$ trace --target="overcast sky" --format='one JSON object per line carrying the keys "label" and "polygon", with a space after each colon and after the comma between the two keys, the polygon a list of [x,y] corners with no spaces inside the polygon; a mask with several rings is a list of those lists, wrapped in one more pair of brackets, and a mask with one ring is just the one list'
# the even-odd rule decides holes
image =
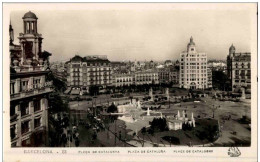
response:
{"label": "overcast sky", "polygon": [[[173,9],[136,10],[133,8],[116,10],[116,9],[98,10],[50,10],[46,11],[42,10],[30,10],[38,16],[38,33],[42,34],[43,38],[43,50],[46,50],[53,54],[50,61],[67,60],[77,54],[82,56],[93,55],[107,55],[109,60],[113,61],[132,60],[149,60],[160,61],[168,59],[175,60],[179,58],[181,52],[185,50],[192,35],[198,51],[207,53],[209,59],[226,59],[229,47],[233,43],[238,52],[250,52],[251,19],[249,10],[228,10],[219,8],[218,10],[187,10]],[[17,35],[23,31],[23,24],[22,17],[28,10],[16,11],[11,13],[11,21],[13,26],[15,37],[15,42],[18,43]]]}

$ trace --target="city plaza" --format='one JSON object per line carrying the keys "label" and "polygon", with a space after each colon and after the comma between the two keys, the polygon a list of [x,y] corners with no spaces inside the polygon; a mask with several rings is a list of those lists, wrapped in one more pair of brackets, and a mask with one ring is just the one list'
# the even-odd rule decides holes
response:
{"label": "city plaza", "polygon": [[[128,140],[127,143],[133,146],[153,146],[155,143],[159,146],[179,146],[177,145],[172,145],[168,142],[161,139],[159,141],[156,136],[148,138],[146,135],[144,145],[142,145],[142,138],[141,129],[144,127],[149,127],[149,124],[154,118],[169,117],[178,115],[178,112],[182,114],[183,110],[187,112],[189,118],[191,118],[191,113],[195,119],[207,119],[213,117],[213,110],[215,107],[214,115],[214,119],[216,119],[221,133],[217,140],[212,143],[204,143],[195,138],[187,140],[183,131],[179,130],[179,131],[174,130],[170,131],[172,135],[176,136],[180,138],[180,145],[212,146],[236,144],[242,141],[242,144],[250,144],[251,127],[247,124],[241,124],[237,121],[244,115],[251,119],[250,103],[249,100],[245,100],[238,103],[231,101],[219,101],[212,98],[213,93],[205,97],[202,97],[200,101],[184,102],[173,104],[166,103],[160,107],[163,107],[159,110],[140,109],[140,107],[147,107],[149,106],[144,104],[148,102],[146,101],[136,103],[133,104],[129,98],[113,99],[115,98],[106,98],[108,95],[101,95],[100,97],[94,98],[97,105],[108,105],[107,100],[114,103],[120,107],[125,107],[130,113],[125,114],[121,113],[121,117],[118,117],[117,122],[111,123],[111,131],[119,135],[120,130],[122,133],[122,137],[127,136]],[[70,108],[74,110],[84,112],[80,115],[83,120],[88,106],[92,106],[92,102],[82,101],[74,101],[70,103]],[[124,146],[127,144],[122,144],[117,138],[118,142],[116,146]],[[115,134],[111,133],[109,137],[113,141]],[[140,95],[145,96],[144,94],[136,94],[140,99]],[[175,97],[171,96],[174,94],[170,94],[170,100]],[[102,142],[102,138],[108,138],[100,135]],[[137,133],[138,137],[134,136],[132,135]],[[161,137],[159,132],[157,137]],[[231,119],[227,120],[230,115]],[[113,142],[110,145],[116,144]],[[127,131],[126,135],[123,134]]]}

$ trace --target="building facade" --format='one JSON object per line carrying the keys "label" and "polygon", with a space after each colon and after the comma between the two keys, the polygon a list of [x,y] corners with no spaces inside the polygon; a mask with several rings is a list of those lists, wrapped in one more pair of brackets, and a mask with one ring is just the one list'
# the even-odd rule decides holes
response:
{"label": "building facade", "polygon": [[207,55],[204,53],[198,53],[196,50],[196,46],[194,42],[192,36],[187,46],[187,51],[181,53],[180,56],[180,81],[179,79],[180,88],[193,89],[204,89],[208,88],[208,82],[207,63]]}
{"label": "building facade", "polygon": [[208,88],[212,88],[212,72],[211,68],[207,68],[208,78]]}
{"label": "building facade", "polygon": [[159,84],[159,75],[157,71],[149,70],[146,70],[142,71],[138,71],[133,73],[129,73],[113,74],[113,86],[119,87],[122,86],[138,85],[151,84]]}
{"label": "building facade", "polygon": [[27,12],[23,17],[24,32],[19,34],[20,45],[13,44],[13,30],[11,24],[9,28],[10,36],[10,127],[11,145],[12,147],[19,146],[48,146],[48,96],[53,90],[52,85],[52,81],[48,81],[46,76],[49,72],[48,68],[49,62],[49,57],[51,54],[45,51],[43,53],[41,47],[43,38],[37,31],[37,18],[35,14],[31,12]]}
{"label": "building facade", "polygon": [[250,93],[251,91],[251,53],[236,53],[236,49],[235,48],[233,45],[233,43],[229,49],[229,54],[227,57],[227,70],[228,78],[230,79],[231,83],[232,91],[235,92],[242,92],[244,88],[245,92]]}
{"label": "building facade", "polygon": [[160,68],[158,71],[159,79],[159,83],[169,83],[178,84],[179,82],[179,69],[178,69],[174,66],[168,66],[170,67]]}
{"label": "building facade", "polygon": [[159,76],[157,71],[153,70],[142,70],[144,71],[139,71],[135,72],[134,84],[137,85],[152,84],[159,84]]}
{"label": "building facade", "polygon": [[106,88],[108,86],[112,84],[112,79],[111,66],[110,62],[107,58],[106,56],[99,55],[83,57],[79,56],[76,55],[76,56],[66,63],[67,71],[67,86],[71,88],[80,88],[88,91],[91,86],[97,86],[102,88]]}
{"label": "building facade", "polygon": [[136,76],[132,73],[133,74],[113,74],[113,86],[118,87],[124,86],[128,86],[133,85],[135,81],[135,77],[133,76]]}

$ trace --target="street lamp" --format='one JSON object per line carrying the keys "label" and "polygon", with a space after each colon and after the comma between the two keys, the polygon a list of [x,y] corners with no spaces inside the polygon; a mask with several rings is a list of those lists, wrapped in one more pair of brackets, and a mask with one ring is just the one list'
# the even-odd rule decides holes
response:
{"label": "street lamp", "polygon": [[79,94],[77,99],[78,103],[77,110],[76,112],[77,126],[78,128],[79,120],[78,122],[79,119],[78,114],[79,116],[78,112],[79,114]]}

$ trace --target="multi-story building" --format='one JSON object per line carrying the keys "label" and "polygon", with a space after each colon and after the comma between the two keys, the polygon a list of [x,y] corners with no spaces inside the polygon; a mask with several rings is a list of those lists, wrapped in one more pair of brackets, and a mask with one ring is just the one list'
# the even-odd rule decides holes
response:
{"label": "multi-story building", "polygon": [[134,84],[136,85],[151,84],[159,84],[159,76],[157,71],[151,70],[143,70],[145,71],[141,71],[135,72]]}
{"label": "multi-story building", "polygon": [[218,60],[209,60],[208,63],[208,67],[213,71],[221,71],[226,73],[227,65],[226,66],[226,61]]}
{"label": "multi-story building", "polygon": [[207,61],[207,55],[204,53],[198,53],[196,50],[196,46],[194,42],[192,36],[187,46],[187,51],[182,52],[180,55],[180,81],[179,79],[180,88],[193,89],[204,89],[208,88],[208,84]]}
{"label": "multi-story building", "polygon": [[161,68],[158,70],[159,80],[160,83],[169,83],[178,84],[179,82],[179,70],[174,66],[168,66],[170,67],[162,68]]}
{"label": "multi-story building", "polygon": [[113,86],[117,87],[124,86],[128,86],[133,85],[135,80],[134,81],[135,77],[133,76],[136,76],[132,73],[128,74],[129,73],[123,73],[121,74],[115,74],[111,75],[113,76]]}
{"label": "multi-story building", "polygon": [[172,70],[171,72],[170,70],[169,76],[170,82],[172,82],[174,84],[179,84],[179,71],[178,68],[177,70],[175,66]]}
{"label": "multi-story building", "polygon": [[63,62],[59,62],[61,63],[53,63],[50,68],[52,72],[53,75],[58,79],[64,82],[66,82],[67,78],[67,71],[65,67]]}
{"label": "multi-story building", "polygon": [[207,68],[208,78],[208,88],[212,88],[212,72],[211,68]]}
{"label": "multi-story building", "polygon": [[46,76],[49,72],[48,68],[49,62],[48,58],[51,54],[47,52],[42,52],[41,46],[43,37],[37,31],[37,18],[35,14],[31,12],[27,12],[23,17],[24,32],[19,34],[20,45],[13,44],[14,39],[13,36],[13,30],[11,24],[9,29],[10,35],[10,109],[10,125],[11,145],[12,147],[19,146],[48,146],[48,96],[52,91],[52,82],[47,80]]}
{"label": "multi-story building", "polygon": [[80,88],[88,91],[91,86],[97,86],[103,88],[105,88],[113,83],[112,82],[111,66],[110,62],[107,58],[107,56],[101,55],[82,57],[77,55],[71,59],[69,60],[71,61],[66,62],[67,72],[68,76],[67,77],[67,86],[71,88]]}
{"label": "multi-story building", "polygon": [[159,83],[169,83],[170,81],[169,77],[170,69],[171,68],[159,68],[158,71]]}
{"label": "multi-story building", "polygon": [[173,64],[171,60],[167,60],[164,62],[165,66],[168,66],[166,67],[171,66],[173,65]]}
{"label": "multi-story building", "polygon": [[232,90],[233,92],[237,92],[241,91],[241,88],[244,88],[246,92],[251,92],[251,53],[236,53],[236,49],[234,48],[233,43],[229,49],[229,54],[227,57],[227,71],[228,77],[231,81]]}

